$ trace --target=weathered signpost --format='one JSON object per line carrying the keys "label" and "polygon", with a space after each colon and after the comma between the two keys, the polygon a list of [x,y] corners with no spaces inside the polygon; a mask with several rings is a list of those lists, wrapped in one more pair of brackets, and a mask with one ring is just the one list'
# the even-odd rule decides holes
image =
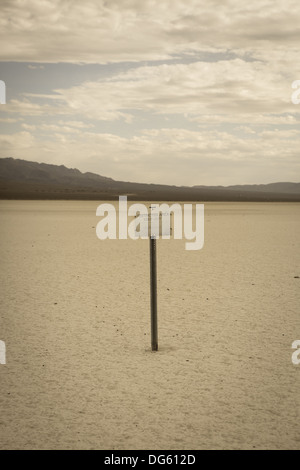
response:
{"label": "weathered signpost", "polygon": [[146,214],[140,214],[139,218],[143,223],[140,224],[140,230],[137,234],[143,238],[149,238],[150,258],[150,294],[151,316],[151,347],[152,351],[158,351],[158,329],[157,306],[157,265],[156,242],[160,235],[166,238],[170,238],[171,233],[170,212],[162,213],[155,212],[156,208],[156,205],[150,205],[150,212]]}
{"label": "weathered signpost", "polygon": [[[111,239],[127,239],[127,235],[134,240],[141,238],[150,240],[150,288],[151,310],[151,347],[153,351],[158,351],[158,331],[157,308],[157,264],[156,241],[160,236],[164,239],[170,239],[172,231],[171,225],[174,225],[174,239],[182,239],[184,231],[184,239],[189,240],[185,244],[185,250],[199,250],[203,247],[204,241],[204,204],[196,204],[195,211],[195,224],[196,230],[193,230],[193,208],[192,204],[184,204],[183,212],[181,206],[177,203],[170,206],[166,203],[160,204],[151,204],[150,212],[144,204],[134,204],[127,208],[127,196],[119,196],[119,219],[118,236],[117,229],[116,211],[114,205],[107,203],[100,204],[96,211],[96,215],[103,217],[98,223],[96,229],[97,236],[100,240]],[[133,219],[128,226],[128,217]],[[171,215],[173,223],[171,222]]]}

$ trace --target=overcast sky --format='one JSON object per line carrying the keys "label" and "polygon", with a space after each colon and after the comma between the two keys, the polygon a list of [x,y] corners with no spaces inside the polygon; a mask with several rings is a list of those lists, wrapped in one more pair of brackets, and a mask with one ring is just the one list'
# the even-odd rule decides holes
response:
{"label": "overcast sky", "polygon": [[222,185],[287,181],[300,181],[300,105],[292,103],[292,83],[300,78],[300,0],[71,0],[0,0],[0,78],[6,82],[7,104],[0,104],[0,157],[11,157],[56,164],[93,172],[119,180],[186,185]]}

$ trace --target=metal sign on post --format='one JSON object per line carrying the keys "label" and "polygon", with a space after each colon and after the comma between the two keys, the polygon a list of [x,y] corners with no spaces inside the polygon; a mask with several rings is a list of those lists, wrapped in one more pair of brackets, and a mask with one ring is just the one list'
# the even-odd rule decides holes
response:
{"label": "metal sign on post", "polygon": [[[170,205],[166,203],[156,204],[151,204],[150,211],[145,204],[138,203],[133,204],[127,209],[127,196],[119,196],[119,219],[117,222],[116,209],[113,204],[105,203],[99,205],[96,211],[96,215],[103,217],[98,223],[96,229],[97,236],[100,240],[111,239],[127,239],[127,236],[134,240],[143,239],[150,239],[150,284],[151,306],[151,346],[153,351],[158,351],[157,302],[157,272],[156,241],[160,236],[164,239],[170,239],[172,231],[171,225],[173,225],[174,231],[174,239],[182,239],[183,233],[186,240],[185,249],[189,251],[194,250],[199,250],[203,247],[204,241],[204,204],[196,204],[195,211],[192,204],[184,204],[183,211],[181,205],[176,203]],[[195,215],[195,223],[193,223],[193,211]]]}
{"label": "metal sign on post", "polygon": [[[151,315],[151,347],[152,351],[158,351],[158,329],[157,306],[157,266],[156,243],[156,239],[162,236],[170,237],[171,232],[172,230],[170,224],[170,213],[159,213],[155,212],[156,206],[154,205],[150,207],[150,213],[139,215],[140,223],[140,230],[138,233],[142,238],[149,237],[150,245],[150,293]],[[167,224],[164,224],[164,220],[166,220]]]}

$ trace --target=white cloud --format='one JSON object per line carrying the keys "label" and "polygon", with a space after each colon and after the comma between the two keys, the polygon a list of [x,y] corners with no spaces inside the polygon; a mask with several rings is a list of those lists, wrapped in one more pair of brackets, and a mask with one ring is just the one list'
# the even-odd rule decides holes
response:
{"label": "white cloud", "polygon": [[[235,122],[241,118],[245,123],[249,119],[258,122],[274,122],[279,120],[288,124],[297,123],[293,114],[298,111],[291,101],[291,76],[288,80],[286,69],[279,71],[270,64],[258,61],[250,62],[241,59],[213,62],[196,62],[188,64],[180,64],[138,67],[125,73],[121,73],[109,79],[88,82],[66,89],[56,89],[54,94],[27,94],[24,100],[11,100],[5,110],[23,115],[63,115],[88,119],[113,121],[120,120],[130,123],[133,118],[133,111],[149,111],[155,114],[172,114],[185,115],[190,121],[205,122]],[[288,116],[273,116],[288,112]],[[35,103],[35,98],[39,99],[40,103]]]}
{"label": "white cloud", "polygon": [[5,106],[4,112],[11,113],[15,113],[21,116],[39,116],[46,115],[67,114],[70,112],[69,109],[57,106],[53,106],[52,104],[44,103],[43,104],[35,103],[26,98],[22,100],[16,99],[11,99]]}
{"label": "white cloud", "polygon": [[238,1],[196,0],[87,0],[83,2],[79,0],[39,0],[1,0],[1,43],[6,45],[1,48],[1,60],[8,60],[38,62],[70,62],[97,63],[164,59],[185,51],[190,53],[201,50],[238,50],[244,53],[277,50],[298,49],[300,26],[299,16],[300,9],[298,0],[242,0]]}
{"label": "white cloud", "polygon": [[201,126],[209,124],[210,125],[217,125],[231,123],[246,123],[257,126],[268,125],[296,125],[300,123],[300,112],[297,112],[289,114],[283,115],[281,113],[275,114],[244,113],[234,114],[206,114],[202,115],[190,116],[187,118],[192,122],[196,122],[202,125]]}
{"label": "white cloud", "polygon": [[3,151],[1,155],[56,164],[64,163],[67,167],[78,167],[82,171],[91,171],[117,179],[129,181],[150,182],[183,185],[252,183],[288,180],[295,181],[300,169],[299,155],[300,135],[298,131],[284,131],[262,132],[253,138],[249,135],[249,140],[226,132],[210,131],[195,132],[184,129],[145,130],[140,137],[124,138],[110,134],[97,134],[87,131],[77,134],[54,132],[49,139],[42,140],[25,131],[14,135],[4,135],[0,137],[0,144]]}
{"label": "white cloud", "polygon": [[9,118],[0,118],[0,122],[7,123],[15,123],[19,121],[19,119]]}
{"label": "white cloud", "polygon": [[29,64],[28,67],[29,69],[34,70],[40,69],[44,69],[44,66],[42,65],[33,65]]}
{"label": "white cloud", "polygon": [[58,123],[59,125],[75,127],[76,128],[82,129],[87,128],[91,128],[95,127],[94,124],[82,122],[83,121],[64,121],[60,120]]}
{"label": "white cloud", "polygon": [[37,126],[35,125],[24,123],[22,123],[21,126],[24,129],[30,131],[36,130]]}
{"label": "white cloud", "polygon": [[[299,133],[295,128],[300,120],[300,109],[291,102],[292,82],[300,77],[299,48],[300,20],[300,5],[298,0],[209,1],[203,0],[85,0],[39,0],[2,0],[0,23],[1,61],[27,61],[31,70],[43,67],[42,62],[64,62],[102,64],[130,61],[135,65],[107,66],[108,74],[71,86],[42,87],[39,94],[18,92],[1,110],[7,116],[0,119],[7,124],[23,119],[21,131],[1,136],[2,155],[60,164],[98,173],[118,179],[176,184],[218,184],[253,183],[299,178]],[[118,135],[121,129],[129,134],[126,138]],[[160,128],[164,118],[169,128]],[[64,68],[57,65],[58,76]],[[151,62],[171,60],[167,63]]]}

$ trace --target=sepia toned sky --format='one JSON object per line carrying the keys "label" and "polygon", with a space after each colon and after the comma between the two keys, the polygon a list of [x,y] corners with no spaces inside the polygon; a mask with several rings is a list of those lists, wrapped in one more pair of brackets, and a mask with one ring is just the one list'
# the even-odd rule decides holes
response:
{"label": "sepia toned sky", "polygon": [[293,82],[300,79],[300,0],[108,0],[0,0],[0,79],[6,82],[6,105],[0,105],[0,158],[11,157],[56,164],[93,172],[119,180],[180,185],[217,185],[269,183],[279,181],[300,181],[300,106],[292,102]]}

